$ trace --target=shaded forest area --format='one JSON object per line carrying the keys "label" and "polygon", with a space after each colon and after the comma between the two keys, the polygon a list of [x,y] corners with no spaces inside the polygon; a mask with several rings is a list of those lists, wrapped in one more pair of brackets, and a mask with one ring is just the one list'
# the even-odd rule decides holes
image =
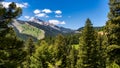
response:
{"label": "shaded forest area", "polygon": [[13,19],[16,19],[21,16],[22,12],[22,10],[20,7],[16,7],[16,5],[14,2],[10,4],[8,8],[4,8],[1,3],[0,6],[0,68],[120,68],[120,1],[118,0],[109,0],[109,3],[110,11],[108,14],[108,18],[109,18],[104,28],[101,33],[99,33],[93,28],[91,20],[88,18],[82,31],[81,34],[78,34],[66,36],[59,35],[54,38],[50,37],[38,41],[37,43],[33,42],[31,38],[30,38],[26,41],[20,40],[16,35],[12,27],[8,26],[8,24],[12,22]]}

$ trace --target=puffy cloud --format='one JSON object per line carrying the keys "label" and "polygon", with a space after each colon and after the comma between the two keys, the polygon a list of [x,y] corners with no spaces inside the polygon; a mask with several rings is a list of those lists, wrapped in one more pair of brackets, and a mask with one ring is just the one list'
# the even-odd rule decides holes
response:
{"label": "puffy cloud", "polygon": [[56,18],[61,18],[63,16],[61,15],[55,15]]}
{"label": "puffy cloud", "polygon": [[27,19],[30,19],[30,16],[23,16]]}
{"label": "puffy cloud", "polygon": [[[26,8],[28,7],[28,3],[16,3],[17,7]],[[6,8],[10,7],[9,6],[9,4],[13,3],[11,2],[2,2],[3,6]]]}
{"label": "puffy cloud", "polygon": [[8,7],[11,2],[2,2],[2,4],[5,8],[9,8]]}
{"label": "puffy cloud", "polygon": [[61,10],[57,10],[56,9],[55,14],[62,14],[62,11]]}
{"label": "puffy cloud", "polygon": [[31,17],[30,16],[29,21],[33,21],[35,17]]}
{"label": "puffy cloud", "polygon": [[29,4],[27,3],[22,3],[26,6],[29,6]]}
{"label": "puffy cloud", "polygon": [[61,13],[62,15],[62,11],[60,10],[53,11],[49,9],[47,9],[39,10],[41,9],[37,9],[33,11],[35,15],[35,16],[40,17],[46,17],[46,18],[50,16],[46,15],[53,12],[57,15],[54,16],[57,18],[61,18],[62,17]]}
{"label": "puffy cloud", "polygon": [[46,15],[45,17],[48,18],[50,16]]}
{"label": "puffy cloud", "polygon": [[38,13],[40,14],[36,14],[35,16],[40,17],[49,17],[44,13]]}
{"label": "puffy cloud", "polygon": [[28,3],[21,3],[23,4],[16,3],[17,7],[26,8],[28,7]]}
{"label": "puffy cloud", "polygon": [[65,24],[65,21],[53,20],[49,20],[48,22],[55,25],[61,24]]}
{"label": "puffy cloud", "polygon": [[39,14],[41,11],[38,9],[37,9],[33,11],[35,14]]}
{"label": "puffy cloud", "polygon": [[49,9],[47,9],[41,10],[37,9],[33,11],[35,15],[35,16],[40,17],[47,17],[45,18],[50,17],[46,14],[48,13],[52,13],[53,12]]}
{"label": "puffy cloud", "polygon": [[51,13],[53,12],[49,9],[45,9],[43,10],[42,11],[42,12],[47,13]]}
{"label": "puffy cloud", "polygon": [[39,9],[37,9],[32,12],[34,13],[36,17],[44,17],[48,18],[49,17],[48,14],[54,12],[55,14],[56,19],[57,18],[61,18],[62,17],[61,13],[62,15],[62,11],[60,10],[53,11],[49,9],[45,9],[41,10]]}

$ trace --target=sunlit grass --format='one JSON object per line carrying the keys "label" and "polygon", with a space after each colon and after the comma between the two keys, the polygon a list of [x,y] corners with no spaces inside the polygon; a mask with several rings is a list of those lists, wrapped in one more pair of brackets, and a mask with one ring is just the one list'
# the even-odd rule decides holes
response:
{"label": "sunlit grass", "polygon": [[74,48],[78,50],[79,48],[79,44],[76,44],[72,45]]}
{"label": "sunlit grass", "polygon": [[22,31],[23,34],[27,34],[37,38],[43,37],[44,36],[44,32],[40,29],[37,28],[33,26],[31,26],[27,24],[22,24],[21,26],[23,30]]}

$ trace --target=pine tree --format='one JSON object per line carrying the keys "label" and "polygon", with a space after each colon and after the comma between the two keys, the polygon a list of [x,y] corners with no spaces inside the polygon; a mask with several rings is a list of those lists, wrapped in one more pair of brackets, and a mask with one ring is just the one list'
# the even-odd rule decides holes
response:
{"label": "pine tree", "polygon": [[72,47],[71,48],[70,53],[67,57],[67,68],[76,68],[77,60],[78,56],[77,58],[78,53],[78,49],[77,51],[74,46]]}
{"label": "pine tree", "polygon": [[[108,15],[109,20],[107,21],[106,26],[106,31],[108,46],[108,48],[117,48],[115,49],[111,49],[113,50],[108,53],[110,57],[110,59],[109,57],[110,61],[114,62],[120,65],[120,57],[119,59],[120,55],[120,54],[117,53],[120,52],[120,47],[119,49],[120,45],[120,0],[109,0],[110,11]],[[118,48],[115,47],[118,46]]]}
{"label": "pine tree", "polygon": [[19,66],[21,66],[21,64],[23,61],[26,55],[25,56],[26,52],[22,49],[24,48],[24,44],[23,46],[24,42],[20,40],[15,36],[13,32],[14,32],[11,28],[11,31],[7,33],[10,33],[5,36],[7,37],[0,37],[0,65],[1,63],[0,67],[5,68],[6,68],[10,67],[15,68]]}
{"label": "pine tree", "polygon": [[48,68],[48,63],[50,56],[49,58],[50,55],[48,49],[49,47],[47,43],[43,40],[43,42],[42,40],[40,44],[37,48],[35,54],[33,54],[33,56],[31,58],[31,66],[29,67],[34,68]]}
{"label": "pine tree", "polygon": [[33,40],[31,39],[33,38],[28,38],[28,40],[27,40],[25,45],[25,49],[30,57],[31,55],[32,57],[33,53],[35,53],[35,45]]}
{"label": "pine tree", "polygon": [[19,6],[18,8],[14,2],[12,2],[9,6],[9,8],[0,7],[0,28],[3,28],[4,30],[8,28],[8,23],[11,23],[13,19],[15,19],[19,17],[20,15],[21,17],[22,11],[22,10]]}
{"label": "pine tree", "polygon": [[107,62],[107,60],[108,56],[107,58],[108,54],[107,56],[107,46],[105,44],[105,37],[107,36],[99,34],[98,33],[97,40],[97,48],[98,54],[97,52],[98,56],[99,60],[98,58],[99,66],[99,68],[106,68],[108,60]]}
{"label": "pine tree", "polygon": [[79,59],[77,63],[77,68],[102,68],[100,67],[99,66],[99,62],[98,61],[99,57],[97,48],[96,39],[96,34],[91,23],[90,19],[87,19],[84,29],[82,32],[82,37],[80,39],[80,48],[79,55]]}
{"label": "pine tree", "polygon": [[13,28],[8,26],[8,23],[11,23],[13,19],[17,18],[18,16],[19,18],[19,14],[20,16],[22,12],[21,8],[17,7],[16,7],[15,3],[12,2],[9,6],[8,8],[4,8],[0,2],[0,68],[17,68],[18,66],[20,67],[22,62],[23,62],[25,55],[26,54],[24,50],[23,51],[24,44],[23,46],[24,42],[20,40],[19,40],[15,34],[14,30],[13,29]]}
{"label": "pine tree", "polygon": [[109,20],[107,21],[106,26],[106,31],[108,39],[109,46],[110,45],[114,45],[112,44],[116,45],[120,45],[120,1],[118,0],[110,0],[109,7],[110,5],[110,11],[108,15]]}
{"label": "pine tree", "polygon": [[65,68],[67,64],[66,60],[67,62],[68,49],[70,48],[68,46],[65,38],[63,37],[65,36],[60,35],[59,34],[56,38],[54,46],[57,48],[57,59],[60,60],[61,60],[61,65],[60,66],[61,68]]}
{"label": "pine tree", "polygon": [[23,63],[23,67],[26,68],[30,68],[31,64],[31,58],[35,52],[36,48],[35,50],[35,45],[32,39],[33,38],[29,38],[26,42],[25,46],[25,50],[27,54],[25,62]]}

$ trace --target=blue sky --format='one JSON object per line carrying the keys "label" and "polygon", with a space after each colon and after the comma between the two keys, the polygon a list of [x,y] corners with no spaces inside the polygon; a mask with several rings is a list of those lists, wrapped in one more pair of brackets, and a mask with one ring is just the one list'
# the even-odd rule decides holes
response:
{"label": "blue sky", "polygon": [[6,0],[6,2],[12,2],[10,1],[17,2],[20,6],[20,4],[24,5],[22,6],[23,10],[23,13],[21,17],[18,19],[26,20],[30,20],[30,18],[35,17],[39,18],[48,22],[48,21],[51,22],[60,26],[67,27],[65,28],[77,29],[84,26],[85,22],[87,18],[90,18],[93,24],[93,26],[101,26],[105,25],[105,24],[107,20],[107,15],[109,11],[108,2],[108,0]]}

